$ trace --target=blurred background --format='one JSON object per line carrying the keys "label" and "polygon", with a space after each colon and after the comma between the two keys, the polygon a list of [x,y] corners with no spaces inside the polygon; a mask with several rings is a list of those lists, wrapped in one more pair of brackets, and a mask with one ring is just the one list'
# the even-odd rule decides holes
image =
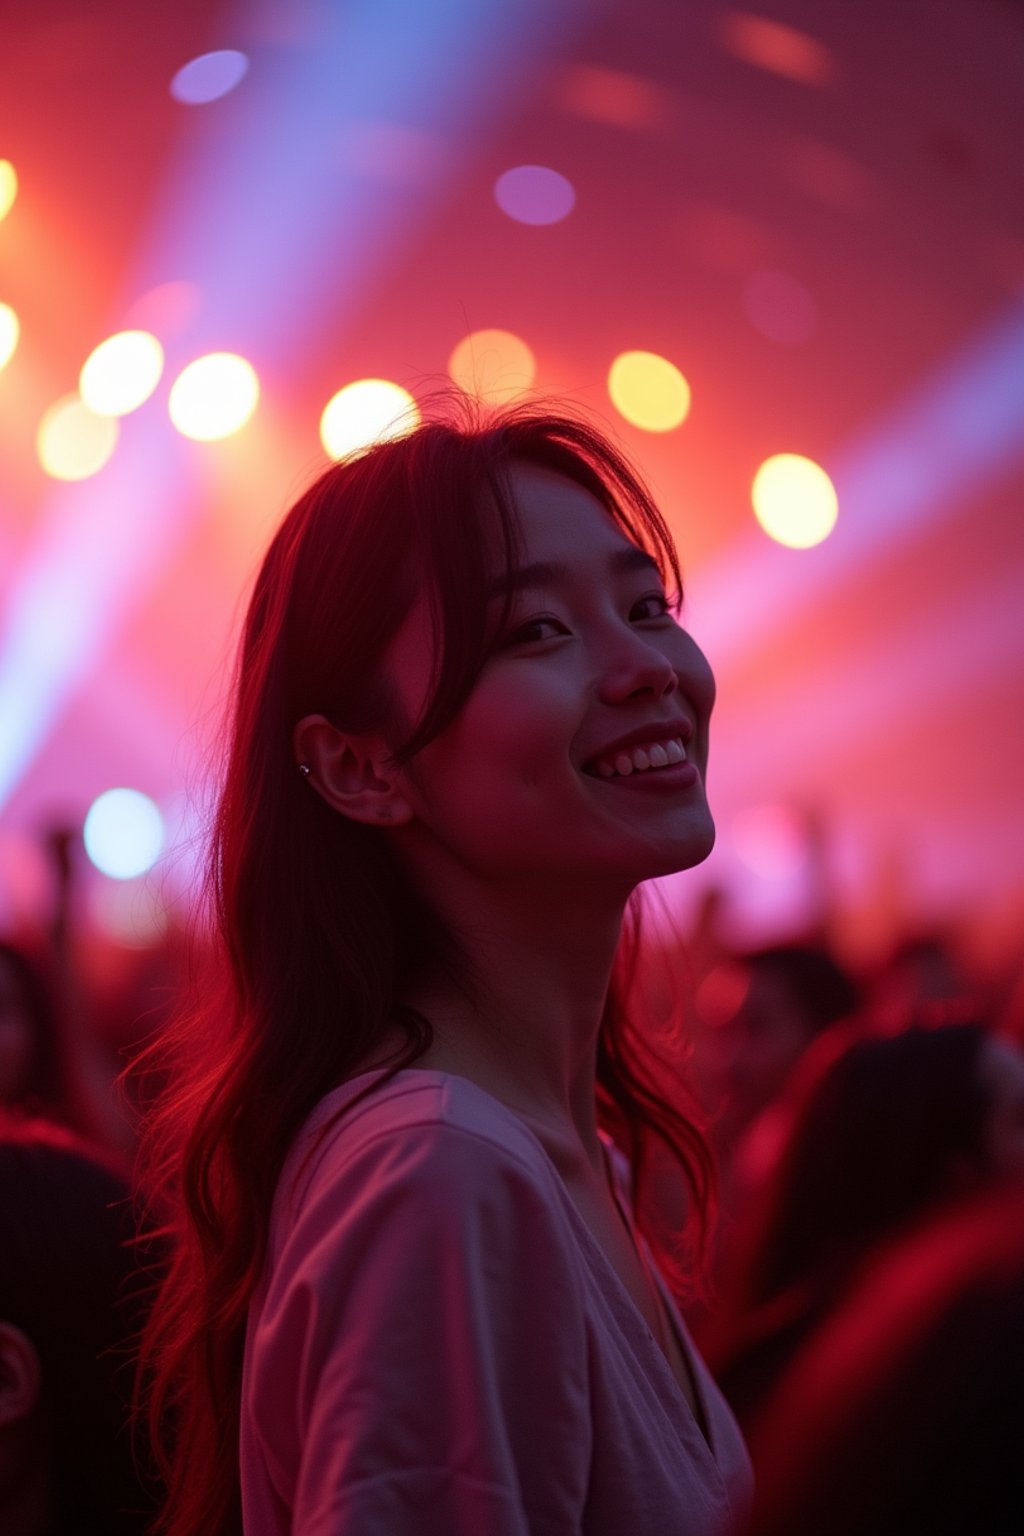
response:
{"label": "blurred background", "polygon": [[[1024,944],[1024,0],[452,0],[37,1],[0,10],[0,1145],[0,1218],[30,1238],[32,1201],[53,1210],[80,1286],[86,1193],[57,1158],[50,1182],[28,1182],[18,1158],[53,1135],[4,1118],[40,1114],[128,1169],[167,1062],[121,1078],[127,1061],[216,976],[218,960],[192,920],[237,627],[261,552],[288,505],[331,460],[410,423],[432,395],[454,385],[495,403],[526,393],[582,405],[647,473],[681,549],[689,625],[718,674],[709,788],[720,836],[707,864],[663,883],[663,928],[639,980],[671,1069],[681,1053],[719,1162],[721,1223],[707,1252],[710,1292],[685,1295],[688,1320],[749,1436],[762,1489],[755,1535],[1017,1532],[1024,1428]],[[63,1327],[68,1271],[41,1248],[19,1273],[28,1298],[49,1285]],[[682,1235],[688,1212],[655,1163],[647,1219]],[[96,1443],[93,1423],[70,1430],[63,1453]],[[76,1412],[101,1423],[74,1382]]]}
{"label": "blurred background", "polygon": [[496,400],[526,389],[583,403],[615,433],[648,474],[681,546],[690,624],[719,675],[710,785],[720,841],[709,863],[666,889],[672,920],[694,940],[741,946],[823,932],[848,965],[871,966],[909,935],[940,935],[966,972],[1006,996],[1017,972],[1024,907],[1024,678],[1024,180],[1021,154],[1024,6],[1012,0],[772,0],[745,10],[707,0],[209,0],[140,7],[123,0],[6,7],[0,63],[0,786],[0,933],[73,927],[98,975],[163,942],[184,917],[208,799],[210,755],[244,590],[271,530],[291,500],[325,464],[451,380]]}

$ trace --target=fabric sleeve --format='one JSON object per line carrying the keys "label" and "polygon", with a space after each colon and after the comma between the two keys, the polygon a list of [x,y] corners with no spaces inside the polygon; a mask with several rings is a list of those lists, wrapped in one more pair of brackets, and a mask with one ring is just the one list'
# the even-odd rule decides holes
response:
{"label": "fabric sleeve", "polygon": [[291,1227],[273,1275],[253,1340],[249,1409],[276,1488],[292,1511],[292,1536],[565,1536],[580,1531],[589,1475],[590,1447],[586,1334],[575,1252],[546,1174],[487,1138],[455,1126],[433,1123],[362,1139],[354,1150],[325,1157]]}

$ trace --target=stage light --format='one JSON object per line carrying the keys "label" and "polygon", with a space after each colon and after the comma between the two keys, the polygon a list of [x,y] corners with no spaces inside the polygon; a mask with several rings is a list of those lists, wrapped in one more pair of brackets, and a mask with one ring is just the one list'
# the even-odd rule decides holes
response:
{"label": "stage light", "polygon": [[688,382],[676,366],[660,355],[644,351],[631,351],[618,355],[609,370],[608,389],[612,402],[623,417],[632,424],[650,432],[665,432],[675,429],[684,421],[690,409],[691,393]]}
{"label": "stage light", "polygon": [[791,548],[809,548],[822,542],[832,532],[838,517],[838,497],[827,472],[812,460],[796,454],[778,454],[766,460],[755,475],[752,487],[752,503],[760,526],[777,542]]}
{"label": "stage light", "polygon": [[44,415],[37,431],[37,453],[44,470],[53,478],[69,481],[83,480],[99,472],[111,458],[119,439],[119,426],[114,418],[97,415],[75,394],[63,397],[52,405]]}
{"label": "stage light", "polygon": [[534,165],[524,165],[509,170],[498,178],[494,187],[494,196],[500,208],[515,221],[531,225],[548,225],[564,219],[575,205],[575,190],[567,178],[550,168]]}
{"label": "stage light", "polygon": [[137,790],[120,787],[105,791],[93,803],[86,816],[83,828],[83,838],[87,854],[94,866],[109,877],[121,880],[134,878],[151,870],[164,846],[164,825],[160,811],[151,798]]}
{"label": "stage light", "polygon": [[8,304],[0,302],[0,371],[4,368],[15,352],[20,334],[20,324],[16,313]]}
{"label": "stage light", "polygon": [[249,58],[240,51],[227,49],[214,51],[197,57],[178,70],[170,83],[170,93],[175,100],[187,105],[205,104],[225,96],[241,82],[248,70]]}
{"label": "stage light", "polygon": [[222,439],[240,430],[252,416],[259,399],[259,380],[251,364],[238,355],[229,353],[212,353],[195,360],[182,371],[170,389],[169,412],[173,424],[181,434],[196,441],[210,441]]}
{"label": "stage light", "polygon": [[469,333],[454,349],[448,361],[448,372],[453,382],[468,394],[495,405],[509,401],[529,390],[535,378],[536,366],[533,354],[524,341],[513,333],[499,329],[485,329]]}
{"label": "stage light", "polygon": [[0,159],[0,222],[4,219],[10,210],[16,198],[18,189],[18,179],[17,174],[11,162],[5,159]]}
{"label": "stage light", "polygon": [[347,385],[333,396],[321,414],[320,435],[323,446],[330,457],[337,460],[356,453],[378,442],[404,436],[418,424],[419,414],[414,397],[399,385],[383,379],[364,379]]}
{"label": "stage light", "polygon": [[112,336],[96,347],[82,368],[79,384],[81,396],[87,405],[99,415],[122,416],[134,411],[150,397],[159,381],[163,369],[164,355],[160,342],[151,333],[131,329]]}

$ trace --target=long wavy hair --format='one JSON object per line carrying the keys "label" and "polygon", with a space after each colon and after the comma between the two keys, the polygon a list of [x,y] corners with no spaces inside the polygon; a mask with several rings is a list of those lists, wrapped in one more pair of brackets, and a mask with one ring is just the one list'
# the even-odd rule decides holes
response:
{"label": "long wavy hair", "polygon": [[[459,964],[455,946],[394,856],[384,833],[338,814],[306,785],[296,768],[291,737],[297,720],[314,711],[353,731],[389,725],[383,655],[418,590],[429,598],[437,641],[433,685],[423,713],[392,754],[403,763],[451,724],[473,687],[491,642],[486,593],[492,571],[481,508],[495,507],[507,566],[515,567],[521,542],[508,472],[517,462],[546,467],[592,492],[628,537],[654,555],[670,592],[681,602],[680,569],[668,528],[638,474],[601,432],[580,419],[528,405],[483,418],[449,408],[442,417],[327,470],[291,509],[269,547],[254,586],[237,664],[223,784],[212,832],[207,889],[218,962],[194,1003],[148,1054],[168,1082],[144,1129],[143,1175],[174,1244],[174,1259],[155,1306],[140,1360],[138,1407],[160,1458],[169,1496],[159,1528],[167,1536],[233,1536],[241,1530],[238,1464],[239,1404],[247,1308],[263,1264],[273,1192],[288,1148],[316,1102],[354,1071],[398,1021],[407,1040],[391,1071],[413,1063],[431,1043],[430,1024],[401,1003],[427,965]],[[663,1054],[630,1019],[628,1007],[639,950],[637,911],[631,903],[600,1034],[598,1064],[600,1115],[633,1161],[642,1223],[644,1175],[656,1143],[668,1150],[682,1174],[699,1246],[713,1197],[713,1165],[682,1083],[668,1082]]]}

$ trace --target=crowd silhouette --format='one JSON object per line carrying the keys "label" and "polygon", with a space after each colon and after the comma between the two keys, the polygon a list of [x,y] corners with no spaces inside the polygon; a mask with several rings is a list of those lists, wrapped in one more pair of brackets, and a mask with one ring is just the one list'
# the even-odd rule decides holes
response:
{"label": "crowd silhouette", "polygon": [[[730,945],[721,904],[722,932],[671,943],[667,971],[684,1028],[673,1040],[700,1092],[719,1165],[720,1215],[704,1293],[681,1298],[700,1346],[748,1438],[758,1479],[753,1536],[853,1536],[853,1532],[1006,1533],[1019,1528],[1024,1401],[1024,987],[1012,963],[985,974],[965,970],[948,935],[894,932],[888,952],[869,966],[845,963],[819,930],[755,948]],[[64,857],[58,912],[45,924],[0,936],[0,1468],[0,1528],[12,1536],[144,1532],[160,1502],[138,1417],[131,1424],[133,1350],[165,1251],[137,1235],[158,1226],[133,1167],[136,1139],[154,1084],[130,1064],[177,1004],[186,983],[183,936],[172,929],[157,945],[121,951],[75,919],[73,858]],[[101,964],[89,945],[110,949]]]}

